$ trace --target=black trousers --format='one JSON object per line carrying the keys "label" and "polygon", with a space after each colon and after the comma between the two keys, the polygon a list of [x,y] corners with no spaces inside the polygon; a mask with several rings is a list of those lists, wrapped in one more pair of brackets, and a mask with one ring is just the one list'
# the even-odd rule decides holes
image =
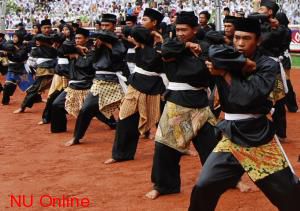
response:
{"label": "black trousers", "polygon": [[[244,172],[243,168],[231,153],[212,152],[203,167],[202,171],[198,180],[192,191],[190,202],[189,211],[214,211],[220,197],[227,189],[234,188]],[[281,211],[294,211],[299,210],[300,190],[300,186],[299,179],[291,172],[290,168],[285,168],[262,179],[255,182],[255,183],[271,202]]]}
{"label": "black trousers", "polygon": [[48,123],[51,122],[51,118],[52,108],[53,103],[58,96],[62,93],[62,90],[57,90],[55,91],[48,97],[45,108],[44,109],[42,116],[42,120],[44,123]]}
{"label": "black trousers", "polygon": [[100,112],[99,107],[99,96],[95,96],[94,97],[92,93],[89,93],[85,100],[77,118],[74,133],[74,138],[79,141],[81,139],[82,139],[86,132],[88,128],[93,117],[95,117],[99,120],[111,127],[111,125],[115,123],[115,118],[114,120],[113,116],[109,119],[107,118]]}
{"label": "black trousers", "polygon": [[65,132],[67,129],[67,119],[66,115],[67,113],[65,109],[66,92],[64,91],[62,91],[56,98],[53,102],[51,108],[51,116],[50,120],[51,124],[51,132],[54,133]]}
{"label": "black trousers", "polygon": [[17,85],[14,83],[10,82],[6,82],[4,85],[3,89],[2,104],[4,105],[8,105],[10,101],[10,97],[13,96],[14,92],[15,92],[16,88]]}
{"label": "black trousers", "polygon": [[112,158],[118,161],[133,160],[135,155],[138,142],[140,134],[139,133],[138,127],[139,121],[139,114],[138,112],[124,119],[117,122],[117,126],[116,131],[115,138],[112,151]]}
{"label": "black trousers", "polygon": [[[151,179],[154,184],[154,189],[158,191],[161,194],[167,194],[176,193],[180,192],[181,181],[180,176],[180,165],[179,165],[182,153],[176,150],[158,142],[155,142],[155,150],[153,160]],[[193,144],[199,155],[202,165],[204,164],[209,155],[217,144],[218,142],[216,136],[215,127],[208,123],[204,123],[206,124],[201,128],[196,137],[192,140]]]}
{"label": "black trousers", "polygon": [[30,88],[26,91],[26,95],[21,105],[21,108],[24,109],[27,107],[31,108],[36,101],[37,103],[37,98],[39,98],[41,92],[49,88],[51,84],[51,81],[53,77],[53,75],[48,75],[44,76],[38,76]]}
{"label": "black trousers", "polygon": [[287,80],[288,89],[288,93],[286,95],[286,105],[289,111],[292,112],[296,112],[298,109],[298,107],[296,99],[296,95],[293,89],[293,88],[292,84],[290,80]]}
{"label": "black trousers", "polygon": [[[97,117],[97,119],[107,124],[111,125],[116,120],[112,119],[108,119],[99,111],[98,100],[98,96],[93,96],[90,92],[85,100],[83,105],[76,120],[76,123],[74,133],[74,139],[80,140],[84,135],[93,117]],[[67,120],[65,106],[66,94],[67,94],[64,90],[54,101],[52,105],[51,118],[51,132],[55,133],[64,132],[67,130]]]}
{"label": "black trousers", "polygon": [[[134,159],[140,135],[138,128],[139,121],[139,117],[140,117],[138,112],[136,112],[136,113],[124,119],[117,122],[117,126],[116,131],[115,138],[112,151],[112,157],[114,160],[121,161],[132,160]],[[161,114],[162,114],[166,101],[162,100],[160,102],[160,108]],[[150,135],[150,130],[145,132],[146,137]]]}
{"label": "black trousers", "polygon": [[285,101],[285,98],[282,99],[276,102],[274,106],[275,110],[272,116],[274,124],[276,135],[277,135],[281,138],[285,138],[287,137],[286,134],[287,123],[286,118]]}

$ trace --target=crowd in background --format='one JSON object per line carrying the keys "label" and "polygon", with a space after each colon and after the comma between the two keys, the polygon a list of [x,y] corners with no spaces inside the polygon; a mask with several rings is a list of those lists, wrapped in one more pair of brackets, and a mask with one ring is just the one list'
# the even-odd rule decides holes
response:
{"label": "crowd in background", "polygon": [[[126,15],[134,15],[141,17],[144,9],[148,7],[155,8],[163,13],[167,17],[164,21],[169,22],[168,18],[173,12],[178,11],[184,8],[191,8],[197,13],[203,10],[208,10],[214,18],[216,6],[215,1],[205,0],[145,0],[141,1],[137,0],[117,0],[113,1],[109,0],[103,0],[99,1],[93,0],[54,0],[50,1],[28,0],[15,0],[16,5],[18,5],[19,10],[15,12],[10,12],[6,17],[6,28],[14,28],[19,22],[23,22],[26,26],[26,28],[31,28],[34,23],[39,22],[47,16],[54,22],[58,23],[61,19],[69,21],[81,19],[85,26],[93,26],[94,23],[101,18],[101,14],[106,13],[115,13],[120,21],[124,20]],[[228,7],[232,13],[241,13],[246,15],[256,9],[256,3],[260,0],[221,0],[221,9]],[[300,5],[298,0],[281,0],[280,2],[281,8],[287,15],[291,24],[300,24]]]}

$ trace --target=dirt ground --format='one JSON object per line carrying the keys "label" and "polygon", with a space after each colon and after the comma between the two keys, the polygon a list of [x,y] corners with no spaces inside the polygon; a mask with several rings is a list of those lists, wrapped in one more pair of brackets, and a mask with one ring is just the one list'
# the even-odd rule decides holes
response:
{"label": "dirt ground", "polygon": [[[103,161],[110,157],[115,132],[96,120],[93,120],[82,145],[67,148],[63,143],[72,137],[75,119],[70,117],[68,123],[68,132],[61,134],[50,134],[49,125],[37,125],[41,118],[41,113],[45,105],[44,103],[35,104],[32,109],[28,109],[25,113],[17,115],[12,113],[20,104],[24,95],[18,89],[9,106],[0,106],[0,210],[92,210],[141,211],[145,210],[166,211],[178,211],[187,210],[191,191],[201,168],[198,157],[184,156],[181,162],[182,192],[178,194],[161,197],[154,201],[146,199],[143,195],[153,187],[150,179],[154,142],[150,140],[140,140],[137,151],[136,157],[134,161],[118,163],[113,165],[104,165]],[[248,193],[241,193],[237,190],[230,190],[223,195],[217,206],[217,211],[252,211],[256,210],[263,211],[277,210],[251,182],[248,177],[244,176],[246,183],[254,189]],[[297,161],[300,150],[300,113],[288,113],[288,143],[282,144],[299,176],[300,172],[300,165]],[[66,197],[79,199],[84,204],[74,204],[72,208],[57,204],[47,209],[46,206],[51,206],[54,197],[59,198]],[[292,77],[295,90],[300,93],[300,71],[292,71]],[[21,204],[22,208],[17,208],[16,199],[24,194],[28,208]],[[82,207],[86,205],[87,197],[90,203],[88,208]],[[30,207],[30,196],[34,198]],[[300,99],[300,94],[298,95],[298,104]],[[3,85],[3,77],[1,79]]]}

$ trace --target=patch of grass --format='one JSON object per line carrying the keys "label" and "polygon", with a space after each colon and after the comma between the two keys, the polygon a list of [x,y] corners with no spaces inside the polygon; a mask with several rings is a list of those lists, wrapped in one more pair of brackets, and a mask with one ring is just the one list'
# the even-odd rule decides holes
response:
{"label": "patch of grass", "polygon": [[293,54],[292,57],[292,66],[295,67],[300,68],[300,54]]}

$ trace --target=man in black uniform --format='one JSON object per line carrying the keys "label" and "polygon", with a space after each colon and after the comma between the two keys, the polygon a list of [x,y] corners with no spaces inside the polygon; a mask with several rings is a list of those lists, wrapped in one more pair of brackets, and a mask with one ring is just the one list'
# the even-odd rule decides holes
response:
{"label": "man in black uniform", "polygon": [[119,109],[119,106],[124,95],[124,89],[122,89],[120,78],[122,74],[128,76],[129,73],[125,72],[128,68],[124,68],[126,64],[124,58],[126,54],[126,49],[122,42],[118,40],[118,38],[112,31],[102,31],[97,34],[95,57],[94,58],[93,69],[96,71],[92,86],[77,117],[73,138],[64,144],[67,146],[71,146],[80,143],[80,139],[82,139],[93,117],[100,119],[99,116],[105,119],[110,118],[111,125],[116,121],[112,117],[115,110]]}
{"label": "man in black uniform", "polygon": [[5,50],[9,62],[8,67],[8,71],[6,75],[6,80],[4,85],[3,92],[2,105],[8,105],[10,101],[10,97],[14,94],[17,84],[24,92],[32,84],[33,80],[32,75],[29,75],[26,71],[24,65],[28,57],[28,48],[23,43],[24,37],[24,33],[20,32],[21,31],[16,31],[13,36],[13,40],[9,41],[4,44],[3,50]]}
{"label": "man in black uniform", "polygon": [[137,16],[133,16],[129,15],[127,17],[126,15],[125,23],[126,21],[126,26],[131,27],[131,28],[135,26],[137,21]]}
{"label": "man in black uniform", "polygon": [[51,119],[52,105],[54,101],[59,95],[62,91],[67,85],[67,79],[63,76],[62,75],[61,71],[60,72],[57,70],[62,70],[63,69],[68,71],[69,69],[69,62],[68,58],[61,58],[64,57],[63,53],[63,45],[62,45],[65,40],[65,37],[61,34],[52,34],[53,38],[53,48],[54,46],[56,50],[57,48],[58,56],[57,63],[55,69],[55,74],[54,74],[50,88],[48,92],[48,96],[46,104],[42,114],[42,120],[38,123],[39,125],[46,124],[50,123]]}
{"label": "man in black uniform", "polygon": [[91,48],[88,43],[89,39],[89,30],[78,28],[76,32],[75,39],[75,43],[65,43],[63,55],[67,55],[70,61],[69,68],[69,79],[70,79],[68,87],[55,99],[52,105],[51,120],[51,132],[54,133],[65,132],[67,129],[67,124],[66,111],[70,114],[76,117],[77,116],[90,89],[95,72],[92,65],[95,57],[95,52]]}
{"label": "man in black uniform", "polygon": [[[4,52],[2,52],[0,56],[0,71],[1,75],[5,75],[7,72],[8,61],[6,56]],[[3,50],[3,47],[6,42],[5,35],[4,33],[0,32],[0,50]],[[3,88],[2,84],[1,83],[0,81],[0,93],[2,92]]]}
{"label": "man in black uniform", "polygon": [[206,11],[201,11],[199,15],[199,24],[201,29],[206,33],[207,33],[207,32],[212,30],[211,26],[208,25],[208,23],[210,19],[211,16],[209,12],[205,10]]}
{"label": "man in black uniform", "polygon": [[225,40],[226,44],[231,45],[233,45],[233,38],[235,29],[234,26],[234,22],[236,18],[235,16],[231,16],[227,15],[227,17],[226,15],[223,21],[224,25],[224,30]]}
{"label": "man in black uniform", "polygon": [[[144,13],[142,20],[143,27],[135,27],[132,31],[132,36],[136,44],[135,57],[136,66],[129,78],[129,87],[120,107],[119,118],[115,139],[112,151],[112,158],[105,161],[105,164],[109,164],[121,161],[130,160],[134,159],[135,154],[140,134],[143,135],[158,123],[160,115],[160,96],[165,90],[162,78],[159,76],[162,71],[162,63],[161,56],[159,52],[161,41],[159,38],[160,34],[156,31],[163,18],[163,15],[154,9],[147,8]],[[153,36],[158,35],[155,42]]]}
{"label": "man in black uniform", "polygon": [[[223,134],[223,138],[219,142],[204,164],[202,171],[198,180],[192,191],[189,210],[192,211],[210,211],[214,210],[220,197],[226,190],[235,186],[245,171],[251,179],[263,192],[268,198],[279,210],[294,211],[299,210],[299,205],[300,187],[299,180],[292,172],[284,155],[279,146],[273,138],[275,134],[272,122],[267,117],[273,103],[269,96],[273,89],[279,67],[278,63],[267,56],[263,55],[257,48],[261,31],[259,22],[257,20],[240,18],[235,23],[234,46],[238,52],[233,52],[237,59],[235,68],[222,59],[216,57],[225,55],[220,53],[225,47],[210,49],[209,52],[210,57],[213,62],[206,62],[212,74],[217,76],[216,82],[218,87],[222,108],[225,113],[225,120],[219,123],[218,127]],[[250,73],[245,74],[242,70],[243,64],[248,59],[256,61],[256,68]],[[236,72],[232,71],[234,68]]]}
{"label": "man in black uniform", "polygon": [[290,113],[291,112],[296,112],[298,111],[298,107],[296,99],[296,95],[293,89],[293,87],[291,81],[290,73],[291,69],[291,56],[289,52],[290,50],[290,45],[292,37],[291,36],[291,30],[292,29],[288,28],[289,21],[285,13],[281,12],[279,14],[279,11],[276,15],[276,19],[277,19],[280,25],[286,29],[285,31],[286,31],[283,44],[283,49],[284,51],[281,56],[283,57],[282,62],[284,69],[285,69],[287,81],[288,91],[286,94],[286,105]]}
{"label": "man in black uniform", "polygon": [[20,108],[13,112],[16,114],[24,112],[27,107],[31,108],[36,101],[36,98],[40,96],[38,95],[50,87],[54,72],[54,68],[56,64],[57,53],[56,49],[52,47],[52,39],[50,35],[51,31],[51,21],[48,19],[41,21],[41,30],[42,34],[36,35],[35,39],[37,43],[37,47],[31,50],[31,55],[29,59],[30,61],[32,57],[33,63],[30,65],[35,66],[36,70],[35,76],[35,81],[32,86],[28,89],[25,97],[22,103]]}
{"label": "man in black uniform", "polygon": [[[275,1],[269,0],[262,0],[260,5],[259,12],[260,14],[265,15],[267,19],[262,21],[261,27],[262,29],[260,48],[264,55],[266,55],[278,62],[280,65],[282,67],[281,55],[285,52],[285,43],[287,28],[281,25],[279,25],[278,20],[275,19],[275,16],[279,8]],[[272,115],[275,127],[276,133],[280,141],[284,141],[286,138],[286,130],[287,126],[285,105],[286,99],[285,95],[288,93],[288,87],[286,81],[286,75],[284,69],[285,68],[280,68],[278,72],[276,81],[273,92],[272,92],[274,104],[274,111]]]}
{"label": "man in black uniform", "polygon": [[188,153],[191,141],[193,143],[200,157],[202,165],[210,153],[216,145],[216,140],[214,128],[216,121],[208,105],[207,89],[209,84],[209,72],[205,64],[207,56],[208,43],[196,39],[198,20],[194,13],[182,11],[177,17],[176,24],[176,33],[177,39],[166,39],[162,46],[162,54],[164,61],[164,70],[169,81],[165,98],[167,102],[160,120],[155,139],[155,148],[151,179],[154,184],[153,189],[146,196],[151,199],[155,199],[160,195],[180,192],[180,167],[179,163],[182,155]]}

